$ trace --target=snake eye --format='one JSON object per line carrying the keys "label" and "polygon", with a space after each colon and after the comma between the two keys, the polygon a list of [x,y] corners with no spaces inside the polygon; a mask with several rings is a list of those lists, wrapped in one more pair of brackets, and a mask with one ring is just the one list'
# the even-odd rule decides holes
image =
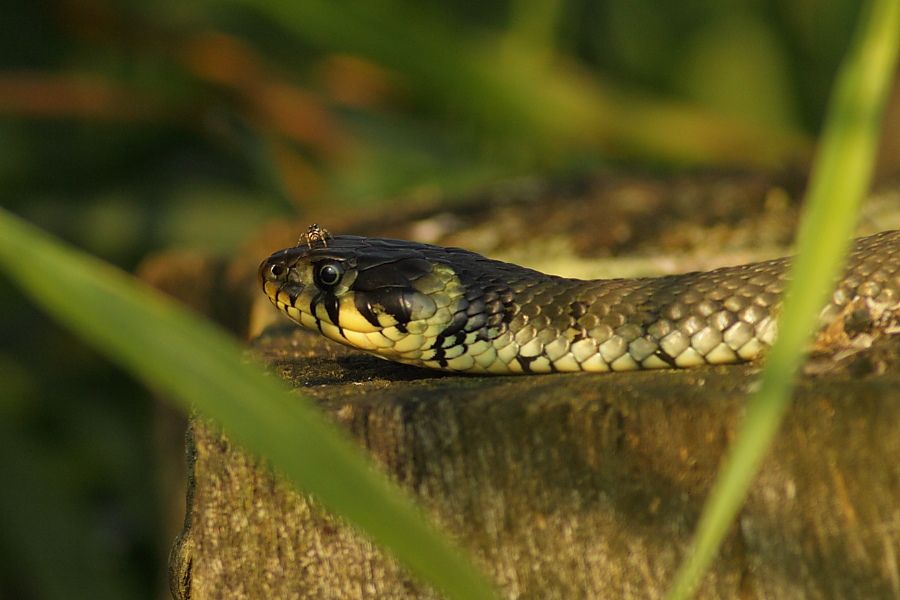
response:
{"label": "snake eye", "polygon": [[271,279],[276,280],[282,277],[286,271],[286,269],[283,265],[275,263],[269,266],[269,275]]}
{"label": "snake eye", "polygon": [[334,264],[330,263],[326,263],[318,268],[316,272],[317,282],[321,286],[330,287],[338,283],[342,273],[340,268]]}

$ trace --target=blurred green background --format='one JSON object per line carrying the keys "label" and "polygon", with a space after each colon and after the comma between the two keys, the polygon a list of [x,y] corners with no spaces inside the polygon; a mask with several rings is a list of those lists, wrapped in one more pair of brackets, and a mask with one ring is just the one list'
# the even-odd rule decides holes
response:
{"label": "blurred green background", "polygon": [[[174,247],[229,254],[267,220],[359,207],[374,209],[465,193],[492,182],[527,175],[565,175],[603,166],[657,173],[699,168],[785,170],[805,167],[821,121],[830,85],[856,19],[857,2],[850,0],[691,0],[674,4],[659,0],[361,1],[233,0],[221,3],[72,0],[7,4],[0,22],[0,192],[3,206],[126,270],[150,253]],[[181,447],[177,430],[165,429],[160,407],[149,393],[56,326],[4,281],[0,293],[0,598],[68,597],[163,598],[171,524],[164,519],[174,501],[161,493],[172,474],[162,469],[161,448]]]}

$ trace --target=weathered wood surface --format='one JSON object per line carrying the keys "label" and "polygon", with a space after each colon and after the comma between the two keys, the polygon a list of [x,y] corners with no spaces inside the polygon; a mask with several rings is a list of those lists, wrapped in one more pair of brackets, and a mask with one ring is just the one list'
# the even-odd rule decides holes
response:
{"label": "weathered wood surface", "polygon": [[[684,551],[719,460],[743,406],[751,368],[719,368],[680,373],[638,373],[612,377],[578,375],[541,378],[429,378],[350,355],[304,333],[277,330],[257,342],[275,369],[302,386],[376,458],[395,479],[415,493],[438,522],[470,549],[508,597],[559,598],[598,597],[659,598]],[[888,598],[900,595],[897,558],[900,554],[900,378],[889,374],[853,379],[841,374],[804,380],[785,425],[713,573],[706,580],[700,597],[785,598]],[[172,559],[190,569],[189,598],[352,598],[421,597],[425,595],[374,547],[287,487],[203,421],[193,421],[193,493],[187,543]]]}
{"label": "weathered wood surface", "polygon": [[[733,435],[757,366],[703,368],[690,371],[485,378],[444,376],[391,364],[355,352],[277,321],[252,340],[253,352],[333,416],[394,479],[413,493],[441,527],[461,543],[508,598],[661,598],[686,548],[725,447]],[[699,597],[708,598],[900,598],[900,341],[894,336],[828,372],[802,378],[784,426]],[[202,419],[193,419],[190,447],[191,474],[186,525],[171,557],[172,587],[176,598],[419,598],[432,596],[368,541],[285,484]],[[203,276],[176,260],[187,287]]]}

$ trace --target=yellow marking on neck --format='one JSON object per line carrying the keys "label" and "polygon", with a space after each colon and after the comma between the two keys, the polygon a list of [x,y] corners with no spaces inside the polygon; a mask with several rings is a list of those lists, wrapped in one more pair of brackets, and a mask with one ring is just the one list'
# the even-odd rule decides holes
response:
{"label": "yellow marking on neck", "polygon": [[351,293],[340,298],[339,311],[339,323],[342,328],[362,333],[372,333],[380,331],[382,327],[374,325],[370,322],[357,310]]}

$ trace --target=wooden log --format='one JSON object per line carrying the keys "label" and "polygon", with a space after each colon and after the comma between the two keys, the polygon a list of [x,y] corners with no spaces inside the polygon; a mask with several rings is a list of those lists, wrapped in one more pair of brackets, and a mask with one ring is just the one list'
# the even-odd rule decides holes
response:
{"label": "wooden log", "polygon": [[[301,331],[279,326],[256,339],[255,348],[274,369],[318,401],[396,481],[413,493],[441,527],[467,548],[508,598],[661,598],[684,552],[721,457],[741,413],[755,367],[704,368],[692,371],[492,378],[438,376],[359,355]],[[900,434],[900,376],[893,371],[857,379],[840,372],[803,379],[784,427],[699,597],[718,598],[894,597],[900,593]],[[192,423],[192,472],[188,522],[172,561],[177,598],[418,598],[431,596],[366,539],[298,493],[202,419]],[[881,350],[898,360],[898,344],[892,342]]]}

